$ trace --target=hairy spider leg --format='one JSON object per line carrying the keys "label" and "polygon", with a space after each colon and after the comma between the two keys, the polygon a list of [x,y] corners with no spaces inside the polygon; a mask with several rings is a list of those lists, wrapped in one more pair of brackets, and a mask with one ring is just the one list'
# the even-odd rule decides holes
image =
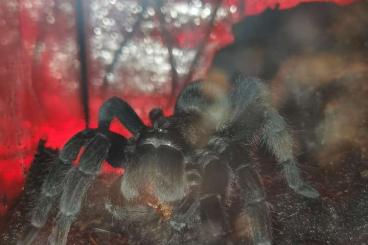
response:
{"label": "hairy spider leg", "polygon": [[102,132],[106,136],[110,139],[111,147],[107,158],[107,162],[112,166],[116,168],[125,167],[125,155],[124,148],[126,147],[127,143],[126,139],[122,136],[113,132],[109,131],[112,120],[116,117],[120,122],[123,125],[134,135],[140,130],[146,127],[130,105],[123,100],[117,97],[113,97],[104,102],[99,111],[98,130]]}
{"label": "hairy spider leg", "polygon": [[142,129],[146,127],[141,120],[129,104],[123,100],[117,97],[112,97],[105,102],[101,107],[99,111],[99,118],[98,127],[99,129],[108,131],[112,121],[115,116],[131,133],[135,134]]}
{"label": "hairy spider leg", "polygon": [[177,99],[175,107],[175,114],[186,113],[199,113],[201,114],[206,112],[213,104],[216,99],[218,99],[216,95],[217,95],[216,90],[218,89],[215,83],[213,86],[206,86],[200,81],[196,81],[189,84],[182,90]]}
{"label": "hairy spider leg", "polygon": [[200,209],[203,231],[207,241],[212,245],[222,244],[226,244],[226,238],[229,233],[229,227],[223,207],[230,184],[231,172],[227,164],[225,164],[214,154],[209,153],[200,159],[204,164],[201,190],[200,205]]}
{"label": "hairy spider leg", "polygon": [[[42,186],[41,193],[31,214],[31,225],[25,231],[18,244],[31,244],[36,237],[39,231],[47,221],[49,212],[53,205],[54,200],[62,193],[60,203],[60,211],[57,218],[57,224],[49,240],[56,244],[65,244],[68,232],[71,224],[76,215],[79,211],[82,200],[91,182],[98,173],[101,167],[102,161],[106,159],[113,167],[122,167],[125,159],[124,152],[124,148],[127,142],[125,138],[108,130],[113,118],[117,117],[122,124],[129,130],[134,133],[145,126],[130,106],[124,101],[116,97],[113,97],[105,102],[101,107],[99,113],[99,127],[97,130],[87,129],[73,136],[65,145],[61,151],[58,158],[52,164],[49,174]],[[81,157],[80,164],[77,168],[72,168],[72,163],[77,157],[83,146],[87,146],[84,153]]]}
{"label": "hairy spider leg", "polygon": [[[252,244],[259,245],[271,245],[272,241],[271,221],[270,220],[269,210],[266,204],[265,197],[265,193],[262,181],[257,171],[249,164],[244,164],[236,170],[240,187],[240,190],[244,199],[244,204],[243,211],[237,216],[236,222],[242,222],[241,219],[245,219],[245,224],[249,224],[250,228],[251,238],[253,242]],[[244,227],[240,227],[241,230]]]}
{"label": "hairy spider leg", "polygon": [[300,173],[300,169],[298,168],[296,159],[294,158],[293,149],[293,141],[291,136],[287,128],[285,120],[281,117],[277,111],[273,110],[269,110],[266,114],[266,121],[264,125],[263,130],[262,141],[273,154],[281,165],[283,169],[283,173],[285,177],[290,188],[291,188],[297,193],[309,198],[315,198],[319,197],[319,192],[313,188],[310,184],[306,183],[301,177]]}
{"label": "hairy spider leg", "polygon": [[110,141],[106,136],[100,133],[97,133],[88,145],[81,157],[79,166],[76,167],[69,170],[65,178],[63,191],[60,199],[59,210],[56,221],[56,224],[49,238],[50,244],[61,245],[66,244],[68,234],[70,227],[80,210],[82,202],[89,187],[92,182],[99,173],[102,163],[107,157],[110,146]]}
{"label": "hairy spider leg", "polygon": [[[184,88],[178,98],[175,109],[175,114],[186,113],[192,113],[200,115],[205,121],[212,120],[216,130],[212,132],[207,146],[220,155],[228,149],[229,144],[233,143],[252,146],[260,132],[260,138],[277,160],[283,167],[283,171],[289,186],[296,192],[306,197],[315,198],[319,196],[318,192],[301,178],[299,169],[294,158],[293,147],[293,142],[285,121],[272,106],[268,89],[259,79],[238,77],[224,87],[215,87],[198,82],[193,83]],[[250,224],[253,243],[258,244],[271,244],[272,234],[268,208],[265,201],[265,195],[260,177],[252,166],[231,164],[236,170],[237,179],[244,196],[244,213],[239,214],[239,219],[248,219]],[[205,196],[213,205],[203,203],[202,213],[208,212],[208,220],[214,220],[212,224],[222,223],[223,214],[220,195],[213,194]],[[218,184],[222,177],[218,176],[212,179],[208,178],[208,185],[214,184],[213,188],[222,188]],[[215,111],[222,110],[219,117],[212,117],[209,113],[213,107]],[[211,214],[211,210],[220,210],[220,215]],[[209,231],[216,233],[216,226]],[[229,173],[224,170],[218,174]],[[218,202],[217,208],[213,209],[209,207],[215,207]]]}
{"label": "hairy spider leg", "polygon": [[65,176],[70,168],[72,167],[72,163],[77,157],[80,150],[86,143],[90,141],[93,135],[94,135],[92,131],[87,129],[74,135],[65,145],[59,154],[59,157],[52,162],[49,173],[42,185],[41,192],[31,213],[31,224],[25,231],[18,244],[30,245],[36,237],[39,231],[45,224],[48,218],[49,212],[52,207],[55,200],[60,194],[62,190],[62,186]]}
{"label": "hairy spider leg", "polygon": [[[235,222],[232,232],[244,233],[245,227],[241,225],[242,223],[250,226],[249,227],[250,233],[248,237],[241,236],[237,238],[243,241],[239,244],[248,244],[250,238],[253,245],[271,245],[272,241],[271,221],[270,219],[269,210],[266,203],[266,196],[261,178],[258,172],[255,170],[253,165],[249,163],[251,160],[248,154],[237,155],[231,158],[233,162],[223,162],[228,161],[229,157],[228,153],[235,150],[232,154],[239,154],[234,148],[234,144],[224,142],[218,138],[215,137],[210,140],[208,147],[216,152],[216,154],[220,156],[223,166],[219,166],[216,170],[216,175],[212,176],[212,188],[219,190],[222,188],[222,196],[232,192],[220,186],[227,186],[228,189],[230,183],[225,183],[225,174],[230,177],[232,175],[231,179],[235,179],[239,186],[243,203],[241,207],[241,212],[235,216]],[[227,168],[235,168],[235,170],[231,171]],[[239,164],[239,162],[246,162],[248,163]],[[238,228],[236,224],[240,224],[240,226]],[[228,201],[229,197],[226,198]]]}
{"label": "hairy spider leg", "polygon": [[[282,117],[272,105],[271,98],[268,87],[259,80],[255,79],[245,78],[238,74],[238,77],[233,80],[233,88],[230,96],[233,106],[233,117],[231,125],[234,125],[242,120],[249,121],[246,125],[259,124],[263,125],[261,132],[261,140],[275,157],[278,163],[282,165],[284,175],[290,188],[291,188],[297,193],[309,198],[316,198],[320,196],[317,190],[316,190],[302,179],[300,173],[293,151],[293,145],[294,143],[284,118]],[[249,118],[256,118],[256,114],[260,118],[256,120],[253,119],[249,120]]]}
{"label": "hairy spider leg", "polygon": [[57,217],[56,225],[49,239],[50,243],[55,244],[65,244],[70,227],[80,210],[81,203],[90,185],[100,170],[102,162],[106,159],[114,167],[121,167],[125,159],[124,154],[124,148],[126,144],[125,138],[110,131],[109,128],[114,117],[115,117],[131,132],[135,134],[145,126],[130,105],[120,98],[112,97],[105,102],[101,107],[99,111],[98,131],[101,132],[96,135],[87,147],[81,158],[79,167],[72,169],[65,178],[65,183],[63,193],[60,202],[60,211]]}

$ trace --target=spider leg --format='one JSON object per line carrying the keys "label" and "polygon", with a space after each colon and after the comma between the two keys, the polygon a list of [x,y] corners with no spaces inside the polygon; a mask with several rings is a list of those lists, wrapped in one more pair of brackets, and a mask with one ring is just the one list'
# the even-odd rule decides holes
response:
{"label": "spider leg", "polygon": [[154,125],[155,122],[161,118],[164,117],[163,112],[161,108],[153,108],[149,113],[149,117],[152,125]]}
{"label": "spider leg", "polygon": [[230,178],[231,172],[227,165],[223,164],[220,159],[213,154],[210,153],[205,155],[202,159],[204,165],[203,172],[200,203],[200,207],[201,219],[203,223],[203,229],[205,233],[206,239],[210,244],[226,244],[227,235],[230,233],[225,212],[223,206],[225,202],[224,199],[230,184]]}
{"label": "spider leg", "polygon": [[56,225],[54,228],[52,233],[49,238],[49,242],[52,244],[66,244],[68,234],[70,227],[81,208],[81,204],[90,185],[99,172],[103,161],[107,158],[110,145],[109,138],[98,132],[87,146],[85,152],[82,154],[79,166],[69,170],[65,178],[63,191],[60,200],[59,212],[57,216]]}
{"label": "spider leg", "polygon": [[111,143],[110,148],[106,160],[112,167],[117,168],[125,167],[126,160],[125,155],[125,150],[124,150],[127,144],[127,142],[126,138],[118,134],[108,131],[106,132],[102,132],[102,134],[109,138],[110,145]]}
{"label": "spider leg", "polygon": [[316,198],[319,196],[319,192],[313,188],[310,184],[306,183],[301,177],[300,173],[300,169],[298,168],[296,159],[294,158],[293,149],[293,141],[291,136],[289,132],[285,121],[276,111],[271,109],[271,110],[267,112],[266,118],[266,122],[263,128],[263,133],[262,140],[270,151],[275,155],[276,159],[282,166],[285,177],[290,188],[291,188],[296,192],[306,197],[312,198]]}
{"label": "spider leg", "polygon": [[121,99],[117,97],[112,97],[103,104],[99,110],[98,130],[102,132],[106,136],[110,139],[111,147],[109,150],[109,153],[106,160],[112,166],[117,168],[119,167],[123,167],[125,160],[125,154],[124,149],[127,144],[126,139],[122,136],[113,132],[109,131],[110,126],[113,119],[117,117],[120,122],[131,132],[135,134],[141,129],[145,127],[142,121],[128,103]]}
{"label": "spider leg", "polygon": [[[81,202],[91,182],[98,173],[103,160],[107,160],[113,167],[122,167],[125,160],[124,149],[127,143],[124,137],[110,131],[109,130],[110,125],[113,118],[117,117],[124,126],[133,133],[135,133],[145,126],[129,104],[117,97],[113,97],[105,102],[100,109],[99,114],[99,127],[95,130],[87,129],[75,135],[65,144],[58,157],[52,165],[49,173],[41,188],[41,193],[31,213],[31,224],[25,231],[17,244],[31,244],[36,237],[39,231],[45,224],[48,218],[49,212],[53,205],[55,199],[62,193],[60,203],[60,210],[57,221],[57,226],[54,231],[56,237],[51,237],[54,242],[64,244],[71,224],[73,219],[80,209]],[[87,146],[81,158],[80,164],[78,168],[72,168],[72,163],[77,157],[83,146]]]}
{"label": "spider leg", "polygon": [[48,218],[49,212],[53,205],[55,199],[58,197],[62,190],[62,185],[66,174],[72,166],[72,162],[76,159],[79,152],[83,145],[91,139],[93,135],[92,130],[85,130],[73,136],[65,145],[61,151],[58,158],[53,162],[49,173],[41,188],[41,192],[31,213],[31,226],[26,230],[21,238],[18,242],[18,244],[31,244],[36,237],[39,231],[45,224]]}
{"label": "spider leg", "polygon": [[99,117],[98,128],[107,132],[114,117],[117,117],[120,122],[131,132],[135,134],[141,129],[145,127],[145,126],[141,120],[129,104],[123,100],[117,97],[112,97],[105,102],[101,107],[99,111]]}
{"label": "spider leg", "polygon": [[[284,119],[273,107],[270,99],[270,95],[267,87],[260,81],[256,79],[247,79],[240,76],[233,80],[234,86],[231,97],[232,102],[234,106],[232,114],[234,115],[233,124],[242,121],[247,125],[256,125],[263,121],[264,121],[262,131],[262,141],[270,151],[275,156],[277,161],[281,164],[288,184],[294,191],[304,196],[311,198],[317,198],[319,195],[318,191],[316,190],[302,179],[300,173],[293,151],[293,141]],[[240,136],[241,134],[242,124],[239,125],[236,130]]]}
{"label": "spider leg", "polygon": [[[195,113],[212,118],[217,119],[217,117],[220,117],[224,115],[215,115],[220,111],[222,112],[230,109],[230,99],[228,95],[228,90],[219,84],[211,83],[211,84],[199,81],[197,81],[189,84],[182,90],[177,99],[175,106],[175,114],[184,113]],[[220,122],[222,120],[216,120]]]}
{"label": "spider leg", "polygon": [[[265,201],[265,194],[260,176],[254,169],[251,165],[245,164],[237,169],[237,173],[240,187],[242,194],[244,198],[244,208],[243,206],[244,213],[239,213],[236,223],[242,222],[242,219],[246,219],[245,224],[250,224],[250,231],[253,244],[260,245],[271,245],[272,240],[271,223],[268,208]],[[235,227],[236,232],[242,232],[243,227]]]}
{"label": "spider leg", "polygon": [[203,93],[203,87],[202,82],[197,81],[191,83],[184,87],[184,88],[180,93],[177,98],[176,104],[175,107],[175,114],[181,113],[185,112],[186,113],[194,111],[199,112],[204,110],[202,109],[207,109],[209,102],[208,98],[205,97]]}

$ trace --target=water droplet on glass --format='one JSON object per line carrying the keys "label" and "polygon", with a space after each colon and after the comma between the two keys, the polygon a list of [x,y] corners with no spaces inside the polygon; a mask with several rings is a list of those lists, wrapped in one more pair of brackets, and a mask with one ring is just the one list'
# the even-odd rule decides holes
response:
{"label": "water droplet on glass", "polygon": [[132,32],[133,30],[131,26],[127,26],[126,28],[125,26],[125,30],[128,32]]}
{"label": "water droplet on glass", "polygon": [[113,73],[110,72],[106,74],[106,80],[109,84],[110,83],[114,80],[115,77]]}
{"label": "water droplet on glass", "polygon": [[49,14],[46,18],[46,21],[50,24],[54,24],[55,23],[55,19],[54,16],[50,15]]}
{"label": "water droplet on glass", "polygon": [[211,13],[211,10],[209,6],[206,6],[202,12],[201,15],[202,18],[205,19],[209,17]]}
{"label": "water droplet on glass", "polygon": [[32,2],[30,1],[25,1],[24,3],[24,7],[28,9],[31,9],[32,7]]}
{"label": "water droplet on glass", "polygon": [[137,14],[141,13],[143,9],[142,8],[140,5],[137,5],[132,8],[132,12],[133,14]]}
{"label": "water droplet on glass", "polygon": [[147,8],[147,12],[149,16],[154,16],[155,15],[155,11],[154,8],[150,7],[151,8]]}
{"label": "water droplet on glass", "polygon": [[199,18],[195,18],[194,20],[194,24],[198,26],[201,24],[201,19]]}
{"label": "water droplet on glass", "polygon": [[173,10],[170,12],[170,16],[175,19],[176,17],[177,19],[178,13],[174,10]]}
{"label": "water droplet on glass", "polygon": [[102,29],[97,27],[93,29],[93,31],[95,34],[96,35],[101,35],[102,31],[100,30]]}
{"label": "water droplet on glass", "polygon": [[123,11],[124,9],[124,4],[119,2],[116,4],[117,11],[118,10],[119,11]]}

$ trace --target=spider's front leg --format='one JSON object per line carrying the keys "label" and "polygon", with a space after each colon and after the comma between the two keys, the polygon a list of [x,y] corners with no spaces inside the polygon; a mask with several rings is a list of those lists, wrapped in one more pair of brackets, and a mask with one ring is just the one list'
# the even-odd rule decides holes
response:
{"label": "spider's front leg", "polygon": [[216,153],[209,151],[204,151],[199,159],[201,165],[203,166],[202,171],[202,181],[200,191],[200,210],[203,227],[204,235],[209,244],[229,244],[229,239],[230,229],[224,207],[229,190],[231,182],[232,173],[228,165],[223,163],[220,158]]}
{"label": "spider's front leg", "polygon": [[85,151],[81,157],[79,166],[69,170],[64,181],[64,186],[59,205],[60,210],[57,216],[56,226],[54,228],[49,240],[51,244],[66,244],[67,237],[70,227],[76,216],[80,212],[81,204],[90,185],[99,172],[102,163],[107,157],[109,151],[110,145],[109,139],[102,134],[98,133],[93,138],[86,148]]}
{"label": "spider's front leg", "polygon": [[[49,174],[42,186],[42,191],[31,214],[31,225],[29,229],[25,231],[18,244],[31,244],[36,237],[39,229],[43,227],[47,220],[49,211],[52,207],[54,200],[61,194],[56,224],[49,239],[50,243],[55,244],[65,244],[70,227],[76,216],[80,212],[81,204],[90,185],[99,172],[103,161],[106,160],[114,167],[122,167],[125,159],[124,150],[127,143],[125,138],[108,130],[113,118],[117,117],[125,127],[133,133],[137,133],[144,125],[130,106],[123,100],[114,97],[105,102],[100,109],[98,128],[85,130],[77,134],[71,138],[61,151],[59,157],[52,166]],[[78,166],[72,167],[71,163],[75,160],[82,149],[84,149]]]}
{"label": "spider's front leg", "polygon": [[51,164],[50,171],[41,188],[41,192],[31,213],[31,218],[29,227],[24,232],[23,236],[19,239],[18,244],[31,244],[36,237],[39,231],[45,224],[48,218],[49,212],[53,205],[55,199],[59,197],[63,188],[62,184],[67,173],[72,167],[72,162],[76,159],[80,149],[92,139],[94,133],[90,130],[84,130],[81,132],[76,134],[68,141],[60,152],[58,157]]}
{"label": "spider's front leg", "polygon": [[[251,244],[258,245],[270,245],[272,242],[272,237],[271,224],[269,212],[266,202],[266,197],[261,178],[258,173],[250,163],[247,157],[238,155],[229,162],[229,155],[220,153],[227,151],[234,151],[234,146],[229,140],[224,137],[213,137],[210,141],[208,146],[212,151],[217,153],[205,157],[206,161],[203,173],[203,180],[202,191],[205,193],[213,193],[210,197],[212,203],[216,203],[213,194],[217,194],[218,201],[217,207],[206,204],[202,205],[202,210],[207,213],[213,210],[209,218],[213,220],[217,219],[216,224],[223,224],[224,229],[229,235],[231,232],[233,240],[238,244],[248,244],[251,240]],[[230,218],[226,218],[228,214],[224,214],[222,205],[230,206],[232,209],[236,210],[235,217],[231,218],[231,224],[227,224]],[[240,191],[240,207],[234,207],[231,199],[234,193]],[[211,233],[217,229],[212,228]],[[240,189],[234,190],[235,186]],[[230,168],[237,166],[234,170]],[[247,162],[242,164],[239,162]]]}
{"label": "spider's front leg", "polygon": [[124,101],[118,98],[114,97],[104,103],[99,112],[99,126],[96,134],[86,148],[85,151],[81,157],[79,166],[70,170],[66,177],[63,191],[60,202],[60,210],[58,215],[56,224],[50,237],[51,244],[65,244],[70,227],[76,216],[80,210],[81,204],[90,185],[99,172],[103,161],[107,159],[110,164],[115,167],[121,167],[125,158],[124,155],[126,143],[125,138],[109,131],[109,128],[113,118],[117,117],[122,124],[130,131],[135,134],[140,130],[145,127],[142,122],[131,107]]}
{"label": "spider's front leg", "polygon": [[244,229],[243,224],[249,225],[250,235],[254,245],[271,245],[272,241],[271,221],[270,220],[269,210],[266,203],[265,194],[261,178],[258,173],[251,164],[244,164],[236,170],[238,181],[243,199],[243,206],[242,211],[237,215],[235,223],[235,234],[241,239],[247,239],[247,237],[243,238],[244,234],[243,235]]}

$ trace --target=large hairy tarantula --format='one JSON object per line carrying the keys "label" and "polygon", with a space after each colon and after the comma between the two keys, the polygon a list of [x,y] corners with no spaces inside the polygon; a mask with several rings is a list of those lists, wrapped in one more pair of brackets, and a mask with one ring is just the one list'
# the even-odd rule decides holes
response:
{"label": "large hairy tarantula", "polygon": [[[153,109],[150,114],[152,126],[145,126],[130,106],[124,101],[115,97],[106,101],[100,109],[98,129],[87,129],[73,136],[61,151],[42,187],[41,193],[31,215],[31,228],[20,237],[18,244],[30,244],[47,221],[49,212],[55,199],[60,195],[59,211],[49,240],[50,244],[66,244],[69,229],[79,212],[87,190],[98,173],[104,160],[113,166],[119,168],[126,168],[120,184],[120,194],[123,201],[120,206],[110,202],[105,206],[116,217],[129,224],[143,226],[145,222],[165,228],[165,234],[142,238],[143,244],[152,244],[156,242],[162,244],[243,244],[247,242],[255,244],[271,244],[272,240],[269,213],[265,200],[265,194],[260,176],[254,167],[254,161],[251,157],[251,149],[258,144],[264,144],[280,164],[288,184],[294,191],[306,197],[315,198],[320,195],[317,191],[301,179],[293,151],[292,139],[284,120],[272,106],[269,100],[268,90],[262,82],[256,79],[239,77],[226,84],[202,82],[194,82],[186,86],[178,97],[173,116],[165,117],[160,109]],[[114,116],[135,136],[128,140],[108,129]],[[79,153],[83,149],[78,166],[72,166]]]}

